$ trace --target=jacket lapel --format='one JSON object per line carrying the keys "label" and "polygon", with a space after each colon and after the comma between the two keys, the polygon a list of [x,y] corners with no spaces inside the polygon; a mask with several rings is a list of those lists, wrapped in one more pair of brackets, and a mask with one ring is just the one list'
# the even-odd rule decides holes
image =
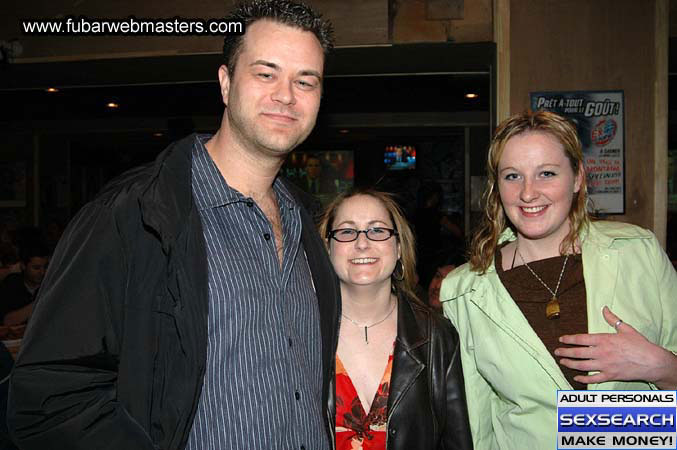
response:
{"label": "jacket lapel", "polygon": [[336,350],[338,324],[339,304],[337,300],[339,298],[338,287],[335,276],[322,243],[315,229],[313,221],[303,208],[301,212],[302,224],[302,240],[318,298],[323,345],[323,359],[326,363],[333,358]]}
{"label": "jacket lapel", "polygon": [[157,157],[154,163],[154,173],[148,182],[139,201],[143,223],[156,232],[162,244],[163,249],[166,253],[169,247],[174,244],[179,234],[186,229],[187,219],[194,208],[192,192],[191,155],[195,135],[191,135],[171,145]]}
{"label": "jacket lapel", "polygon": [[[397,337],[393,358],[393,363],[388,401],[388,418],[392,415],[400,400],[425,368],[423,361],[426,360],[423,346],[429,342],[427,324],[417,324],[416,318],[408,301],[401,297],[398,300]],[[426,336],[421,333],[421,329],[426,329]]]}
{"label": "jacket lapel", "polygon": [[184,353],[196,355],[196,360],[206,362],[208,299],[207,256],[200,218],[193,200],[192,189],[192,149],[195,138],[193,134],[173,144],[160,154],[156,160],[154,173],[144,190],[139,202],[142,219],[145,225],[155,233],[167,258],[167,288],[175,303],[173,312],[181,338],[181,349]]}
{"label": "jacket lapel", "polygon": [[494,324],[498,328],[513,340],[532,358],[533,358],[560,389],[572,389],[558,365],[541,340],[532,328],[501,282],[493,264],[483,276],[486,277],[485,283],[478,283],[476,292],[472,296],[471,300]]}

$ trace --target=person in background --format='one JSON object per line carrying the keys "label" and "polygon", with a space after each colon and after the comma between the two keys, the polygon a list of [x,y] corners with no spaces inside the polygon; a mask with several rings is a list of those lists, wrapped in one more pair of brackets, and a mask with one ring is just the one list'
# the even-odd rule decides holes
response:
{"label": "person in background", "polygon": [[306,159],[305,168],[305,175],[301,176],[298,181],[301,188],[307,192],[313,195],[336,193],[336,187],[332,179],[324,174],[321,161],[319,157],[315,155],[311,155]]}
{"label": "person in background", "polygon": [[464,255],[465,251],[464,234],[461,226],[442,210],[444,194],[443,190],[439,183],[432,181],[423,182],[417,192],[417,205],[413,221],[417,239],[418,271],[422,286],[428,286],[439,267],[449,264],[459,265],[465,262]]}
{"label": "person in background", "polygon": [[504,121],[496,131],[488,152],[486,206],[483,222],[472,240],[470,261],[446,276],[440,294],[444,312],[459,330],[463,365],[473,439],[477,449],[552,449],[557,443],[556,391],[576,389],[625,390],[677,389],[677,317],[677,273],[651,232],[636,226],[617,222],[595,221],[588,216],[586,182],[581,145],[574,125],[556,114],[540,111],[517,114]]}
{"label": "person in background", "polygon": [[428,298],[428,305],[436,311],[441,312],[442,310],[442,306],[439,299],[441,285],[444,278],[457,266],[453,265],[443,265],[445,266],[438,267],[429,285],[427,294]]}
{"label": "person in background", "polygon": [[46,246],[34,242],[20,249],[21,272],[8,274],[0,285],[0,318],[2,325],[19,325],[27,322],[32,313],[36,296],[45,275],[49,258],[49,252]]}
{"label": "person in background", "polygon": [[9,275],[13,273],[21,273],[21,263],[19,259],[17,250],[15,246],[10,244],[11,243],[0,242],[0,283]]}
{"label": "person in background", "polygon": [[449,322],[440,315],[434,313],[417,298],[414,289],[416,275],[414,236],[399,207],[389,194],[370,189],[354,189],[337,197],[327,208],[320,224],[320,234],[325,237],[331,261],[340,281],[342,304],[342,316],[336,360],[335,389],[329,403],[329,413],[335,419],[336,445],[337,450],[360,449],[368,450],[467,449],[472,448],[458,347],[458,335]]}

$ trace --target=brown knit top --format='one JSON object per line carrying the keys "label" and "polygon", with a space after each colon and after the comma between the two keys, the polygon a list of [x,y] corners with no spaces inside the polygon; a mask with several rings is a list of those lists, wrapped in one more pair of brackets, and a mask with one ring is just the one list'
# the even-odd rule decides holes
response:
{"label": "brown knit top", "polygon": [[[571,255],[568,260],[557,295],[560,307],[560,318],[551,320],[546,317],[546,305],[553,296],[523,264],[504,272],[501,262],[501,250],[496,251],[495,264],[499,278],[533,329],[543,342],[555,360],[560,360],[553,352],[556,348],[569,346],[558,342],[560,335],[570,334],[587,333],[586,293],[581,255]],[[564,262],[565,256],[558,256],[528,263],[532,270],[554,291]],[[562,372],[574,389],[581,390],[587,389],[587,385],[574,381],[573,376],[583,373],[560,365]],[[517,265],[522,262],[519,257],[514,261]]]}

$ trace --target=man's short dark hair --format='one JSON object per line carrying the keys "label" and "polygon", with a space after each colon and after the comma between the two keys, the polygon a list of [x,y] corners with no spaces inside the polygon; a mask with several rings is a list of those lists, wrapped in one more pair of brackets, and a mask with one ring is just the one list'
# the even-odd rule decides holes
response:
{"label": "man's short dark hair", "polygon": [[45,258],[49,257],[50,251],[44,243],[40,242],[33,242],[35,243],[30,243],[24,246],[19,250],[21,262],[28,264],[32,258],[36,257],[41,258]]}
{"label": "man's short dark hair", "polygon": [[[310,7],[301,2],[289,0],[251,0],[239,4],[234,11],[229,14],[226,20],[231,21],[239,21],[243,23],[245,32],[248,26],[259,20],[266,19],[305,31],[311,32],[315,35],[323,49],[325,57],[330,52],[334,45],[333,30],[331,23]],[[243,46],[244,35],[227,35],[224,39],[223,52],[224,63],[227,67],[230,77],[234,73],[236,62]]]}

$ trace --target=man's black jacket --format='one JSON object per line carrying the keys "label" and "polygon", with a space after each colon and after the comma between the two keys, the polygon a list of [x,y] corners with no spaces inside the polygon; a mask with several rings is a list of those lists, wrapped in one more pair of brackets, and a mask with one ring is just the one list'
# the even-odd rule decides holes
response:
{"label": "man's black jacket", "polygon": [[[183,449],[188,439],[203,383],[207,346],[208,282],[206,250],[199,214],[193,201],[191,185],[191,153],[194,135],[171,145],[150,165],[132,170],[111,183],[95,200],[84,207],[72,221],[55,251],[10,382],[8,421],[12,436],[22,449]],[[321,325],[324,398],[325,404],[334,362],[340,305],[338,284],[320,238],[309,215],[302,208],[303,240],[318,297]],[[287,183],[290,191],[303,203],[298,190]]]}

